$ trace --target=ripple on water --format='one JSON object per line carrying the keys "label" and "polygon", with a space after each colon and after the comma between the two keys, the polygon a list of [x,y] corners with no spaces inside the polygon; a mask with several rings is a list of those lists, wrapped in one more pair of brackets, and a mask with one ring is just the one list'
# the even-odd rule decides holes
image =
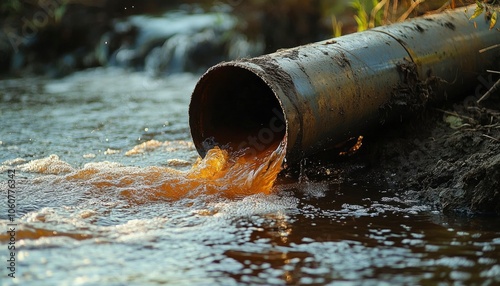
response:
{"label": "ripple on water", "polygon": [[[90,209],[83,203],[77,203],[72,206],[46,207],[28,214],[21,219],[21,229],[19,233],[20,251],[19,256],[23,271],[23,277],[29,281],[40,279],[62,283],[77,283],[81,279],[87,283],[103,283],[115,281],[142,283],[171,283],[175,281],[188,284],[195,283],[199,280],[209,283],[234,282],[234,278],[221,276],[220,273],[238,274],[244,266],[225,254],[227,250],[240,248],[241,244],[248,243],[254,229],[266,221],[260,221],[250,224],[246,227],[237,223],[241,220],[253,220],[258,216],[269,214],[277,215],[286,220],[286,210],[297,206],[296,199],[286,196],[256,194],[236,201],[219,197],[203,196],[168,202],[155,202],[124,207],[108,206],[102,202],[100,207]],[[112,216],[119,218],[114,225],[99,224],[99,217]],[[67,256],[60,253],[72,253]]]}
{"label": "ripple on water", "polygon": [[[272,194],[256,194],[234,199],[208,194],[174,200],[156,200],[138,203],[131,202],[113,186],[98,188],[81,180],[69,181],[64,179],[76,172],[37,175],[31,186],[21,186],[20,193],[24,202],[39,206],[26,212],[20,220],[19,239],[19,258],[23,277],[28,281],[40,280],[71,284],[79,283],[94,284],[98,283],[197,284],[211,283],[228,285],[240,283],[273,285],[292,284],[323,284],[335,281],[365,281],[410,284],[420,281],[439,281],[439,273],[452,280],[465,282],[480,278],[496,281],[498,257],[478,257],[468,251],[461,255],[452,254],[450,249],[468,247],[464,245],[437,245],[433,252],[426,251],[426,247],[436,234],[448,236],[447,242],[460,238],[470,239],[474,232],[458,231],[452,232],[445,228],[438,232],[421,232],[420,227],[427,228],[429,223],[417,226],[414,218],[426,213],[425,207],[407,205],[386,194],[373,195],[370,200],[359,200],[365,193],[351,190],[348,196],[334,192],[340,188],[308,182],[287,187],[282,186]],[[484,242],[469,246],[479,250],[498,244],[498,238],[487,239],[483,236]],[[118,169],[127,168],[120,164],[102,162],[89,164],[93,168],[100,167]],[[5,241],[6,236],[0,235],[0,240]]]}

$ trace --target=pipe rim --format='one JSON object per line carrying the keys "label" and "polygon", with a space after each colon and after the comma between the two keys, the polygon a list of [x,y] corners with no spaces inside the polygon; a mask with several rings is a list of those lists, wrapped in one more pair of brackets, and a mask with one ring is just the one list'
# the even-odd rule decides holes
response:
{"label": "pipe rim", "polygon": [[[233,61],[218,64],[210,68],[201,76],[194,89],[189,107],[189,122],[191,135],[196,149],[202,158],[209,150],[217,146],[235,151],[240,151],[245,149],[247,154],[256,154],[270,148],[276,148],[284,141],[288,139],[289,122],[281,99],[272,82],[268,80],[263,69],[259,65],[249,62]],[[224,103],[224,100],[228,100],[233,103]],[[231,92],[238,89],[237,93]],[[227,82],[228,86],[222,84]]]}

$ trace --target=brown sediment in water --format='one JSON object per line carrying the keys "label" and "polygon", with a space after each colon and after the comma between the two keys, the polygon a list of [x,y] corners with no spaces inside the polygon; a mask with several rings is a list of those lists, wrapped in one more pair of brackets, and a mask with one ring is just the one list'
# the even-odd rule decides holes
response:
{"label": "brown sediment in water", "polygon": [[234,198],[259,193],[271,194],[274,182],[282,167],[282,163],[285,156],[286,144],[284,141],[257,154],[253,152],[245,152],[241,150],[233,152],[216,147],[208,151],[204,159],[200,159],[187,171],[181,171],[166,167],[145,167],[147,168],[109,166],[109,164],[90,164],[81,169],[66,175],[64,179],[68,181],[90,184],[99,190],[110,188],[118,190],[120,194],[133,201],[143,202],[155,199],[169,199],[176,200],[187,197],[218,194],[228,198]]}

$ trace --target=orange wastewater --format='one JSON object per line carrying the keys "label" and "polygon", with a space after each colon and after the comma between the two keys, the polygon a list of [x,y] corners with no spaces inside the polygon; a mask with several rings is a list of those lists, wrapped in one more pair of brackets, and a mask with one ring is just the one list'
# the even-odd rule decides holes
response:
{"label": "orange wastewater", "polygon": [[[208,151],[204,159],[199,158],[188,171],[182,171],[167,167],[118,167],[111,162],[88,164],[83,168],[71,172],[60,178],[68,181],[94,185],[96,189],[104,191],[108,188],[119,190],[120,194],[134,201],[142,202],[161,198],[177,200],[186,197],[219,194],[224,197],[235,198],[258,193],[270,194],[277,176],[281,169],[285,155],[286,143],[282,142],[257,154],[245,150],[229,151],[216,147]],[[38,172],[43,172],[42,168],[38,166]],[[34,165],[38,164],[33,160]]]}

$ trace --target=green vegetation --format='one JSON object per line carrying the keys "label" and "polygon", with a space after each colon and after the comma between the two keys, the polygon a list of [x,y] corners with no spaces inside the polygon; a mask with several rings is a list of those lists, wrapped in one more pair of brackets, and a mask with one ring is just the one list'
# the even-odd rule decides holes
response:
{"label": "green vegetation", "polygon": [[[437,1],[413,0],[349,0],[345,6],[349,7],[339,13],[339,9],[327,9],[327,11],[331,11],[335,10],[335,15],[339,15],[346,12],[349,8],[353,10],[352,16],[356,23],[355,31],[363,31],[378,26],[406,20],[407,18],[416,16],[433,11],[439,12],[448,8],[454,8],[471,4],[476,3],[476,7],[472,19],[484,14],[487,20],[490,21],[490,29],[495,27],[500,9],[500,0],[459,0]],[[346,27],[346,23],[336,17],[331,15],[333,35],[336,37],[343,35],[343,31]]]}
{"label": "green vegetation", "polygon": [[[416,16],[431,10],[443,7],[443,5],[450,5],[450,1],[433,1],[432,4],[422,5],[425,0],[350,0],[347,4],[347,9],[352,9],[352,17],[354,18],[356,25],[356,31],[362,31],[379,26],[402,21],[411,16]],[[332,16],[332,23],[333,35],[337,37],[343,34],[342,30],[345,25],[342,21],[337,20],[336,16]]]}
{"label": "green vegetation", "polygon": [[357,24],[357,31],[363,31],[369,29],[382,24],[382,12],[381,8],[389,1],[383,0],[379,2],[378,0],[354,0],[349,4],[358,12],[354,17]]}
{"label": "green vegetation", "polygon": [[497,15],[500,10],[499,1],[495,0],[484,0],[482,1],[476,1],[477,6],[473,14],[470,19],[473,19],[485,12],[485,16],[490,22],[490,29],[493,29],[495,27],[497,20]]}

